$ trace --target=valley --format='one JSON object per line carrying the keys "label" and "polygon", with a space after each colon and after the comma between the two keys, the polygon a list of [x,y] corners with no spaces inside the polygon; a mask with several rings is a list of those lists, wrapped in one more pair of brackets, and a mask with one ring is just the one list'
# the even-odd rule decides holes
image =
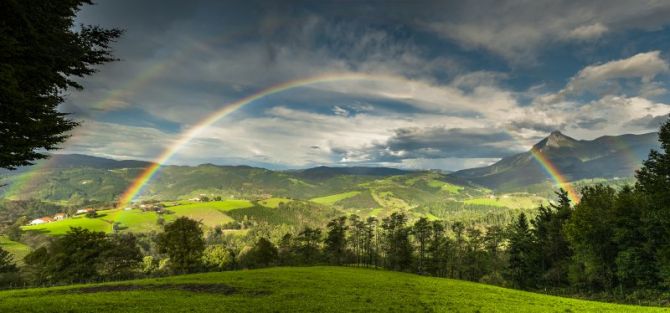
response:
{"label": "valley", "polygon": [[[535,208],[552,200],[559,185],[528,152],[504,158],[491,166],[448,173],[435,170],[406,170],[391,168],[351,167],[319,167],[301,170],[276,171],[246,166],[221,166],[210,164],[195,166],[163,166],[158,174],[144,188],[138,199],[126,207],[118,207],[116,199],[149,163],[140,161],[119,161],[83,155],[57,155],[30,168],[21,168],[14,172],[3,172],[1,177],[5,185],[0,191],[6,202],[35,199],[52,204],[51,214],[66,213],[70,218],[41,225],[23,226],[23,230],[52,235],[62,234],[75,225],[96,231],[149,233],[159,230],[162,223],[184,216],[201,221],[206,228],[243,223],[242,219],[279,225],[279,220],[291,221],[302,213],[282,209],[286,207],[308,207],[310,218],[301,223],[289,222],[290,226],[298,228],[304,225],[325,225],[329,218],[339,214],[381,218],[393,212],[405,212],[413,220],[423,217],[473,225],[506,224],[521,211],[533,216]],[[655,134],[600,137],[593,141],[578,141],[555,131],[532,148],[546,154],[576,188],[602,183],[618,186],[626,184],[639,164],[622,161],[621,154],[640,155],[656,147]],[[95,208],[98,214],[92,217],[74,216],[74,211],[85,207]],[[589,164],[603,159],[613,164],[594,168]],[[140,207],[159,203],[161,211],[147,210]],[[26,215],[29,220],[41,217],[41,211]],[[589,167],[590,171],[581,170],[580,163]]]}

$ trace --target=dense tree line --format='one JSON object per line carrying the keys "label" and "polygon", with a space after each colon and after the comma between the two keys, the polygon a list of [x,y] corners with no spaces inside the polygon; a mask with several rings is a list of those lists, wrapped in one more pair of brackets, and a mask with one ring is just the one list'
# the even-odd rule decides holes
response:
{"label": "dense tree line", "polygon": [[581,190],[581,201],[572,207],[565,192],[560,193],[558,202],[547,207],[540,207],[536,218],[529,222],[524,215],[519,216],[509,231],[509,278],[515,287],[531,289],[544,288],[562,288],[574,292],[601,293],[616,298],[632,297],[653,298],[668,291],[670,280],[670,122],[666,122],[659,131],[661,151],[652,151],[640,170],[636,174],[636,184],[616,189],[610,186],[600,185],[585,186]]}

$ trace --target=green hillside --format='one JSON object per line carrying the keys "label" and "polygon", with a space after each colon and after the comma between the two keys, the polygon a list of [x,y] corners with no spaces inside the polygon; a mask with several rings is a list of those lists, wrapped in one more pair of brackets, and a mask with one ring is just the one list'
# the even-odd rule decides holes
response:
{"label": "green hillside", "polygon": [[[271,224],[310,225],[314,226],[325,225],[334,210],[344,214],[355,214],[364,218],[371,217],[382,218],[396,211],[406,212],[411,220],[422,217],[484,225],[492,224],[505,225],[522,210],[532,215],[536,206],[553,198],[557,187],[550,182],[526,186],[522,189],[510,190],[492,190],[460,180],[439,171],[402,171],[379,168],[317,168],[301,171],[276,171],[245,166],[221,166],[207,164],[198,166],[165,166],[147,185],[138,200],[157,200],[168,206],[169,213],[161,219],[165,222],[182,215],[201,221],[208,226],[239,223],[246,218]],[[23,214],[30,219],[87,206],[112,207],[114,201],[141,169],[137,168],[106,168],[76,167],[76,161],[69,166],[42,171],[26,183],[24,188],[0,187],[0,195],[4,190],[6,199],[39,199],[45,203],[58,204],[64,208],[49,210],[23,210],[27,213],[14,213],[7,219],[9,224]],[[38,230],[53,234],[62,234],[71,226],[82,226],[90,229],[110,232],[115,222],[121,231],[147,232],[159,230],[159,217],[156,213],[135,211],[123,212],[109,211],[105,216],[93,219],[79,218],[44,226],[27,227],[26,230]],[[624,179],[592,179],[575,182],[578,187],[599,182],[623,184],[631,181]],[[214,202],[192,203],[186,199],[204,197],[229,199],[222,208]],[[6,173],[2,182],[26,178],[24,171],[16,174]],[[296,205],[286,206],[290,201],[312,201],[316,208],[307,208]],[[232,204],[231,199],[243,199],[244,204]],[[269,210],[279,208],[281,203],[285,209],[277,211]],[[243,209],[233,213],[229,209]]]}
{"label": "green hillside", "polygon": [[661,308],[626,306],[550,296],[449,279],[433,278],[409,274],[376,270],[335,267],[307,267],[303,268],[276,268],[189,275],[102,284],[6,291],[0,292],[0,311],[5,312],[243,312],[421,312],[663,312]]}
{"label": "green hillside", "polygon": [[287,203],[291,201],[291,199],[283,198],[271,198],[263,200],[257,202],[263,206],[271,208],[277,208],[280,204],[285,203]]}
{"label": "green hillside", "polygon": [[315,198],[311,199],[311,201],[322,204],[327,204],[331,205],[334,204],[339,201],[356,196],[356,195],[360,194],[360,191],[350,191],[352,192],[347,192],[333,195]]}
{"label": "green hillside", "polygon": [[13,255],[13,259],[19,263],[22,263],[23,258],[30,252],[30,247],[22,243],[13,241],[3,235],[0,238],[0,247],[8,252]]}
{"label": "green hillside", "polygon": [[[62,235],[72,227],[82,227],[90,230],[101,231],[108,233],[112,232],[114,223],[118,223],[119,230],[123,232],[143,232],[158,231],[163,228],[158,224],[159,214],[155,212],[146,212],[136,209],[131,210],[114,209],[98,211],[97,217],[77,216],[46,224],[30,226],[24,226],[22,230],[31,231],[37,231],[54,235]],[[170,221],[182,216],[201,221],[205,225],[211,227],[224,224],[233,220],[227,213],[234,210],[251,207],[252,203],[246,200],[226,200],[224,201],[199,202],[180,204],[166,207],[167,212],[162,215],[165,221]]]}

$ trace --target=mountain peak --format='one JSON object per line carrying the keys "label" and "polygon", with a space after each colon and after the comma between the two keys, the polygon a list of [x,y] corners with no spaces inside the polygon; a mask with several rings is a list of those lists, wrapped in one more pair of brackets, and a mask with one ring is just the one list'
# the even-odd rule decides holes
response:
{"label": "mountain peak", "polygon": [[549,137],[557,137],[561,136],[564,137],[568,137],[566,136],[558,130],[555,130],[550,133]]}
{"label": "mountain peak", "polygon": [[555,131],[551,132],[550,135],[539,142],[533,148],[541,149],[550,148],[573,147],[578,142],[575,139],[565,135],[556,129]]}

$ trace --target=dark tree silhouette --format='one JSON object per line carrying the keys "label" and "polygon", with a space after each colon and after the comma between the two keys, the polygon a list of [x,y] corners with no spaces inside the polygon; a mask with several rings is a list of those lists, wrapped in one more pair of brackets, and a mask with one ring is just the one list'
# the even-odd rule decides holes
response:
{"label": "dark tree silhouette", "polygon": [[14,261],[12,256],[9,252],[5,250],[0,247],[0,274],[5,273],[14,272],[18,271],[18,269]]}
{"label": "dark tree silhouette", "polygon": [[244,262],[247,266],[254,267],[266,267],[274,264],[278,259],[278,250],[268,239],[264,238],[260,238],[245,258]]}
{"label": "dark tree silhouette", "polygon": [[328,231],[325,241],[325,248],[326,252],[332,263],[337,264],[343,264],[346,253],[346,232],[347,228],[346,223],[347,220],[346,215],[332,220],[327,224]]}
{"label": "dark tree silhouette", "polygon": [[164,226],[164,232],[158,235],[157,240],[158,248],[161,253],[165,253],[169,256],[172,269],[178,273],[194,272],[200,265],[203,252],[205,248],[205,242],[203,236],[203,232],[198,222],[186,217],[180,217],[173,222]]}
{"label": "dark tree silhouette", "polygon": [[567,284],[568,274],[568,267],[572,253],[571,248],[566,238],[564,231],[564,226],[571,217],[572,209],[568,194],[565,190],[561,189],[556,193],[558,199],[556,203],[552,203],[547,206],[541,205],[538,209],[538,215],[533,219],[532,223],[534,227],[533,232],[535,236],[538,253],[538,263],[540,264],[544,283],[556,286]]}
{"label": "dark tree silhouette", "polygon": [[81,5],[93,3],[89,0],[45,1],[23,0],[7,0],[0,3],[0,113],[0,168],[14,169],[18,166],[30,165],[35,160],[46,158],[45,150],[53,150],[68,137],[67,132],[77,126],[77,122],[67,119],[67,114],[58,111],[56,107],[64,101],[63,94],[68,88],[82,89],[81,85],[75,81],[73,77],[82,77],[93,74],[96,70],[93,66],[116,60],[112,57],[110,44],[122,34],[119,29],[105,29],[95,26],[82,25],[74,28],[74,18]]}
{"label": "dark tree silhouette", "polygon": [[412,232],[413,233],[417,243],[418,252],[417,265],[418,272],[422,273],[426,271],[426,257],[428,248],[428,244],[431,236],[431,226],[429,221],[424,217],[423,217],[416,221],[413,227]]}
{"label": "dark tree silhouette", "polygon": [[525,288],[530,287],[535,277],[535,271],[533,261],[533,243],[531,231],[529,227],[528,221],[524,213],[521,213],[515,223],[511,225],[509,232],[509,262],[507,276],[515,288]]}

